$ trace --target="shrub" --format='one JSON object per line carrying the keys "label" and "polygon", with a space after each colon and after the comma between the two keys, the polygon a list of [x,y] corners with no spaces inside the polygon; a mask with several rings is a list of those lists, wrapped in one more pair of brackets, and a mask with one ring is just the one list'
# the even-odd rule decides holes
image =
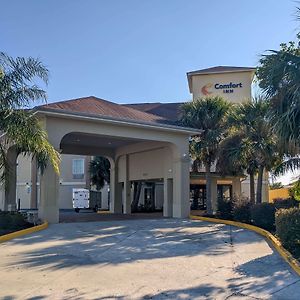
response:
{"label": "shrub", "polygon": [[218,217],[222,219],[232,219],[233,215],[232,214],[233,206],[233,202],[230,198],[226,198],[218,197],[217,215],[217,217]]}
{"label": "shrub", "polygon": [[239,202],[235,202],[233,209],[233,219],[236,221],[247,223],[251,223],[251,208],[252,204],[248,201],[237,201]]}
{"label": "shrub", "polygon": [[251,207],[251,213],[252,223],[256,226],[269,230],[273,231],[275,228],[275,208],[274,204],[270,203],[263,203],[259,204],[256,204]]}
{"label": "shrub", "polygon": [[296,200],[292,198],[285,199],[279,198],[275,199],[274,199],[273,203],[274,203],[276,209],[286,208],[299,207],[299,201]]}
{"label": "shrub", "polygon": [[14,231],[30,227],[33,225],[27,222],[22,214],[13,212],[0,212],[0,234],[3,233]]}
{"label": "shrub", "polygon": [[281,209],[276,212],[276,233],[282,243],[284,247],[297,257],[300,257],[300,208],[291,208],[289,209]]}

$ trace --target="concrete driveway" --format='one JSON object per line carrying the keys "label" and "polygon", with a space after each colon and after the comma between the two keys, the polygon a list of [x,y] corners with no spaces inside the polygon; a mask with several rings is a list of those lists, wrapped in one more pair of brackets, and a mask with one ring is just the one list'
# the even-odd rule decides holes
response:
{"label": "concrete driveway", "polygon": [[188,220],[158,219],[156,220],[134,220],[62,224],[52,225],[46,230],[21,238],[0,245],[0,274],[1,278],[0,299],[154,299],[300,299],[300,279],[273,249],[258,235],[249,231],[228,226]]}

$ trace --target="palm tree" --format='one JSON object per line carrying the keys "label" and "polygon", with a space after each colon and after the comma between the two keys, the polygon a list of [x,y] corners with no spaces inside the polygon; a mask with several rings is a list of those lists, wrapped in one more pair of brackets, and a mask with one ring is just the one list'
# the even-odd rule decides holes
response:
{"label": "palm tree", "polygon": [[290,152],[291,146],[299,152],[300,126],[300,42],[300,32],[297,37],[298,39],[298,43],[290,42],[287,44],[283,43],[278,51],[272,50],[267,54],[262,56],[257,72],[257,76],[259,81],[259,86],[270,100],[271,106],[271,115],[274,126],[285,146],[285,151]]}
{"label": "palm tree", "polygon": [[46,99],[46,92],[33,83],[36,78],[47,84],[48,80],[48,70],[38,59],[17,57],[16,60],[0,51],[0,130],[1,134],[0,141],[0,170],[1,174],[0,179],[5,185],[6,191],[8,188],[8,183],[10,179],[10,167],[8,161],[8,151],[13,146],[18,154],[22,153],[29,154],[37,158],[40,168],[44,169],[48,161],[50,162],[57,173],[59,173],[59,164],[60,158],[58,153],[48,141],[46,133],[37,117],[28,109],[30,105],[36,101]]}
{"label": "palm tree", "polygon": [[[225,156],[231,164],[238,160],[240,167],[245,169],[250,176],[250,198],[251,202],[254,202],[254,176],[257,171],[257,180],[256,203],[262,203],[262,190],[263,176],[265,171],[269,171],[281,162],[281,156],[278,147],[278,141],[277,137],[274,133],[268,114],[269,110],[269,102],[259,98],[244,103],[236,107],[235,112],[231,115],[230,120],[231,124],[235,127],[234,133],[230,136],[229,141],[225,141],[225,145],[223,145]],[[230,142],[231,138],[235,143]]]}
{"label": "palm tree", "polygon": [[182,109],[183,114],[182,115],[181,121],[183,125],[199,129],[202,131],[199,135],[192,137],[190,145],[190,152],[193,159],[200,162],[205,166],[206,180],[206,196],[207,214],[213,214],[211,194],[211,168],[217,157],[220,142],[226,137],[228,130],[228,124],[227,119],[231,105],[220,96],[202,98],[183,104]]}
{"label": "palm tree", "polygon": [[[299,156],[300,152],[300,68],[300,32],[297,36],[298,42],[283,43],[278,51],[272,50],[267,54],[262,56],[259,67],[257,71],[257,76],[259,81],[259,85],[270,100],[271,106],[270,115],[271,115],[274,128],[279,136],[279,143],[281,150],[285,155],[284,161],[275,171],[275,175],[283,174],[287,171],[292,170],[299,169],[300,164],[300,160]],[[298,19],[300,19],[300,9],[297,8]]]}
{"label": "palm tree", "polygon": [[96,188],[98,191],[102,189],[104,187],[105,183],[110,183],[110,163],[108,159],[104,157],[99,156],[95,156],[92,161],[91,161],[89,166],[90,178],[92,184],[96,186]]}
{"label": "palm tree", "polygon": [[220,145],[217,164],[217,171],[221,173],[222,175],[239,176],[243,175],[245,171],[249,175],[250,187],[250,202],[255,204],[255,176],[257,173],[257,165],[256,156],[252,144],[247,137],[244,132],[240,131],[233,131]]}

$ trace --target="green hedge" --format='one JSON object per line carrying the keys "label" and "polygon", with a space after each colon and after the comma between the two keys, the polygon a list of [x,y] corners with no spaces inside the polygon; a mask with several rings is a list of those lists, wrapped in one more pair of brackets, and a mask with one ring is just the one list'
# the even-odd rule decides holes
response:
{"label": "green hedge", "polygon": [[270,203],[262,203],[260,204],[255,204],[255,205],[251,207],[251,217],[253,225],[260,227],[267,230],[272,231],[275,229],[275,208],[274,204]]}
{"label": "green hedge", "polygon": [[242,201],[243,202],[236,202],[233,208],[233,218],[235,221],[242,222],[246,223],[251,224],[251,209],[252,205],[250,202],[246,202]]}
{"label": "green hedge", "polygon": [[300,208],[291,208],[289,209],[281,209],[276,212],[276,216],[275,220],[276,226],[276,233],[283,245],[285,247],[293,254],[300,259]]}
{"label": "green hedge", "polygon": [[15,212],[0,212],[0,235],[27,228],[32,227],[33,225],[27,222],[22,214]]}
{"label": "green hedge", "polygon": [[234,205],[233,201],[229,198],[225,198],[219,197],[218,200],[217,212],[217,216],[218,218],[232,220],[233,216],[233,205]]}
{"label": "green hedge", "polygon": [[285,199],[277,198],[278,199],[274,199],[273,202],[275,206],[276,209],[286,208],[286,209],[294,207],[299,207],[299,201],[296,200],[292,198]]}

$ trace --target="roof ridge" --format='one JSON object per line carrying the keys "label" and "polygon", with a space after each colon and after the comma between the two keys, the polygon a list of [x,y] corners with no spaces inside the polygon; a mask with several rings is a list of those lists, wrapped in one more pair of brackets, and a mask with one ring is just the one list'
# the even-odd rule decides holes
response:
{"label": "roof ridge", "polygon": [[[154,114],[146,111],[142,111],[131,106],[127,106],[100,98],[93,96],[86,97],[82,97],[67,100],[49,103],[34,107],[38,110],[39,108],[44,109],[66,110],[77,111],[83,111],[95,114],[104,115],[113,115],[118,118],[133,119],[139,120],[146,119],[151,120],[155,122],[166,122],[170,121],[165,117]],[[86,105],[84,104],[84,100],[87,100]],[[78,107],[74,109],[70,107]],[[97,103],[99,100],[99,106]],[[100,110],[99,112],[98,107]],[[92,106],[95,105],[95,107]]]}
{"label": "roof ridge", "polygon": [[168,120],[160,116],[147,112],[142,111],[134,108],[130,107],[127,106],[122,104],[117,104],[119,105],[125,108],[125,109],[137,111],[137,112],[153,116],[162,120]]}
{"label": "roof ridge", "polygon": [[62,100],[54,102],[52,102],[41,105],[39,106],[47,106],[53,104],[69,103],[75,101],[87,99],[94,98],[92,99],[104,101],[110,103],[112,103],[118,105],[120,104],[116,103],[115,103],[105,99],[99,98],[95,96],[91,95],[93,96],[88,96],[76,98],[66,100]]}

